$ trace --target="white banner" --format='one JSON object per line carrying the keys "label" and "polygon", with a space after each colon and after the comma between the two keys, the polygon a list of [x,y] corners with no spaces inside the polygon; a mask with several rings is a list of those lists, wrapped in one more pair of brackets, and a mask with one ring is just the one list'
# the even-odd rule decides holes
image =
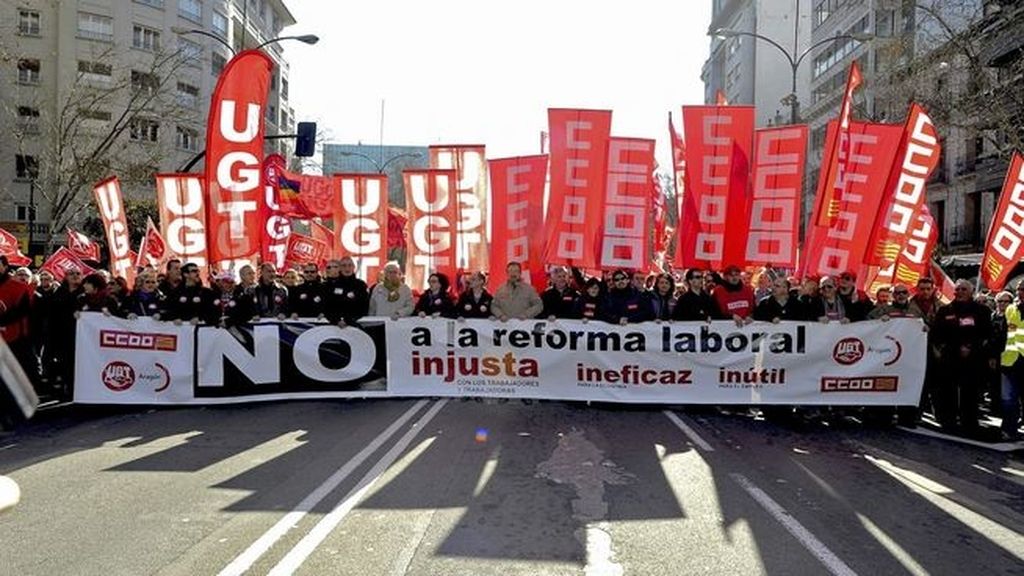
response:
{"label": "white banner", "polygon": [[635,403],[848,405],[916,405],[920,397],[925,367],[926,337],[921,321],[908,319],[847,324],[789,323],[754,323],[738,329],[733,322],[693,323],[649,323],[625,326],[567,320],[490,322],[408,318],[387,323],[388,393],[397,396],[482,396],[607,401]]}

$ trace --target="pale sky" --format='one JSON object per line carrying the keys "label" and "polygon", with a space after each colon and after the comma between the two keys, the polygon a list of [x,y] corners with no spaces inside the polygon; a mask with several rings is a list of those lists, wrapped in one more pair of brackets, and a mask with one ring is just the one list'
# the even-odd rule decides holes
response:
{"label": "pale sky", "polygon": [[286,2],[299,23],[285,30],[285,34],[317,33],[321,41],[313,47],[290,41],[284,45],[290,65],[291,99],[298,121],[315,120],[329,143],[379,143],[381,99],[384,103],[384,144],[486,144],[488,158],[539,154],[539,132],[547,128],[547,107],[613,109],[613,136],[657,138],[657,157],[663,169],[671,166],[666,117],[670,109],[680,130],[680,105],[703,103],[700,69],[708,54],[711,0],[636,0],[629,2],[594,0],[527,0],[503,3],[480,0],[290,0]]}

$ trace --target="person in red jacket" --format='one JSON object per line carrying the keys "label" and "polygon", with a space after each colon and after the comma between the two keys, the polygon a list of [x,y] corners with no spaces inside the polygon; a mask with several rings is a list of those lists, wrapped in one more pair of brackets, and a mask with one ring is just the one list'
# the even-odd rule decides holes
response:
{"label": "person in red jacket", "polygon": [[29,335],[32,289],[30,285],[15,279],[12,274],[7,257],[0,255],[0,334],[22,366],[25,373],[35,383],[38,376],[38,363],[33,351]]}
{"label": "person in red jacket", "polygon": [[721,284],[715,287],[712,293],[712,297],[718,307],[718,319],[732,319],[739,325],[751,322],[755,306],[754,293],[751,287],[742,282],[741,271],[739,267],[734,265],[729,265],[723,271]]}

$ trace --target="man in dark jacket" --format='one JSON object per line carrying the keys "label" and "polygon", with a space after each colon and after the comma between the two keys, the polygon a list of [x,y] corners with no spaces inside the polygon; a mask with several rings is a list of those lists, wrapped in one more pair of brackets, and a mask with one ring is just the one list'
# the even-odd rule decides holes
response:
{"label": "man in dark jacket", "polygon": [[216,295],[212,290],[202,285],[199,268],[195,263],[189,262],[182,266],[182,283],[167,296],[166,305],[166,319],[178,322],[188,322],[214,324],[219,321],[219,314],[215,303]]}
{"label": "man in dark jacket", "polygon": [[778,277],[772,283],[772,294],[762,299],[755,309],[753,316],[755,320],[777,323],[782,320],[797,321],[807,320],[807,313],[799,300],[791,295],[791,285],[785,277]]}
{"label": "man in dark jacket", "polygon": [[356,268],[353,260],[349,256],[338,260],[332,260],[327,263],[325,280],[323,284],[323,305],[325,317],[332,323],[337,324],[343,322],[347,324],[353,324],[359,319],[367,315],[369,304],[369,291],[366,283],[355,275]]}
{"label": "man in dark jacket", "polygon": [[678,301],[672,315],[672,320],[687,321],[710,321],[716,313],[716,304],[709,294],[704,289],[705,283],[703,271],[696,269],[690,269],[686,272],[685,279],[688,289],[678,297]]}
{"label": "man in dark jacket", "polygon": [[558,318],[576,318],[576,303],[579,298],[580,294],[570,286],[568,274],[564,267],[558,266],[550,271],[551,286],[541,294],[541,298],[543,305],[542,317],[551,320]]}
{"label": "man in dark jacket", "polygon": [[289,289],[289,307],[293,318],[317,318],[323,316],[323,286],[318,269],[315,263],[307,263],[302,266],[303,282]]}
{"label": "man in dark jacket", "polygon": [[937,387],[935,401],[936,417],[944,428],[960,429],[969,434],[975,433],[979,427],[978,413],[979,401],[982,384],[980,376],[984,373],[987,361],[988,341],[991,335],[991,312],[989,308],[975,301],[973,297],[974,286],[967,280],[959,280],[956,284],[955,301],[937,309],[934,322],[934,342],[938,349],[940,366],[942,370]]}
{"label": "man in dark jacket", "polygon": [[274,318],[283,319],[288,314],[288,289],[277,280],[277,270],[273,263],[265,262],[260,265],[258,282],[255,288],[256,303],[258,316],[262,318]]}
{"label": "man in dark jacket", "polygon": [[851,322],[857,322],[866,320],[871,311],[875,307],[873,303],[865,292],[856,287],[856,274],[848,271],[840,274],[838,286],[838,295],[843,301],[843,305],[847,316]]}
{"label": "man in dark jacket", "polygon": [[622,270],[618,270],[612,275],[613,285],[607,296],[607,305],[605,311],[605,315],[608,322],[624,325],[630,323],[636,323],[653,320],[653,312],[649,300],[638,290],[632,285],[630,275]]}

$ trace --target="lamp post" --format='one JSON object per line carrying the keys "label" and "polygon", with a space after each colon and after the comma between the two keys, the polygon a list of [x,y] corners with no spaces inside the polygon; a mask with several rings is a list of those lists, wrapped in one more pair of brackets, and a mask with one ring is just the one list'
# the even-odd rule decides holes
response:
{"label": "lamp post", "polygon": [[722,39],[741,36],[748,36],[765,41],[779,50],[784,55],[791,67],[792,79],[791,92],[783,101],[788,100],[791,109],[790,124],[796,124],[798,120],[799,101],[797,95],[797,78],[799,66],[803,61],[814,49],[826,44],[840,40],[849,39],[864,42],[875,38],[874,34],[861,33],[841,34],[816,42],[798,54],[791,52],[774,40],[770,38],[757,33],[720,28],[711,32],[710,35]]}
{"label": "lamp post", "polygon": [[377,170],[377,174],[383,174],[390,163],[402,158],[417,158],[421,157],[421,153],[400,153],[390,158],[382,164],[370,156],[357,152],[341,152],[341,156],[346,157],[360,157],[372,163]]}

